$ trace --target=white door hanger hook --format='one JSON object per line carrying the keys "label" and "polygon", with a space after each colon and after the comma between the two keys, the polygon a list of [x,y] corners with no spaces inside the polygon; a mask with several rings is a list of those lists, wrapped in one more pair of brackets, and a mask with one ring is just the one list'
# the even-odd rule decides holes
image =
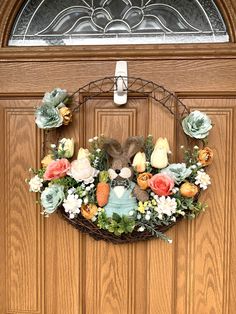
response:
{"label": "white door hanger hook", "polygon": [[127,103],[127,99],[128,79],[128,75],[127,62],[125,61],[118,61],[116,64],[115,77],[116,85],[115,83],[114,98],[114,103],[119,106]]}

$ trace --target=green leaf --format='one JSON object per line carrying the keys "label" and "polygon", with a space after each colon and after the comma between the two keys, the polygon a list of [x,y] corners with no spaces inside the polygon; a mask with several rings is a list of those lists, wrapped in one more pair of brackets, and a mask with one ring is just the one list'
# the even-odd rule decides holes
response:
{"label": "green leaf", "polygon": [[112,218],[114,220],[117,222],[120,222],[121,220],[121,216],[119,214],[115,213],[113,213]]}

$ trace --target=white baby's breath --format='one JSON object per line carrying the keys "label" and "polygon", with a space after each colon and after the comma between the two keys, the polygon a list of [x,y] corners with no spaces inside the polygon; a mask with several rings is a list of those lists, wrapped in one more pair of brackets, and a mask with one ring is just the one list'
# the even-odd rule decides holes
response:
{"label": "white baby's breath", "polygon": [[136,230],[139,232],[143,232],[145,229],[145,227],[143,226],[140,227]]}
{"label": "white baby's breath", "polygon": [[32,192],[38,192],[40,191],[42,186],[43,186],[43,179],[42,179],[37,175],[35,176],[34,177],[30,179],[29,183],[30,189],[28,189]]}

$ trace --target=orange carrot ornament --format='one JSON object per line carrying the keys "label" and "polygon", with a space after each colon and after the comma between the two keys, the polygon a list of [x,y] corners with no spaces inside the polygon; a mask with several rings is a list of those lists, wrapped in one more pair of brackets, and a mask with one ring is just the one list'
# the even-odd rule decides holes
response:
{"label": "orange carrot ornament", "polygon": [[110,189],[110,185],[107,183],[108,179],[108,172],[106,171],[101,171],[99,175],[99,182],[97,186],[96,192],[97,202],[99,206],[100,207],[101,207],[105,206],[108,202],[109,195]]}

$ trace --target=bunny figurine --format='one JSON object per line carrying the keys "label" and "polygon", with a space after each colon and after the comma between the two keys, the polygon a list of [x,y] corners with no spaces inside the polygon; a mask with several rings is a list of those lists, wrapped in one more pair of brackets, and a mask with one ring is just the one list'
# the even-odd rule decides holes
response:
{"label": "bunny figurine", "polygon": [[113,139],[107,139],[104,144],[104,149],[107,153],[111,159],[111,166],[108,171],[111,183],[110,184],[110,190],[109,199],[107,204],[104,208],[106,213],[108,217],[111,217],[113,213],[117,213],[121,216],[124,215],[128,215],[130,211],[134,210],[137,206],[137,200],[144,202],[149,199],[148,193],[145,191],[140,189],[139,186],[132,181],[133,177],[133,169],[131,165],[131,159],[135,154],[143,149],[144,143],[143,139],[140,137],[129,137],[126,141],[123,146],[117,141]]}

